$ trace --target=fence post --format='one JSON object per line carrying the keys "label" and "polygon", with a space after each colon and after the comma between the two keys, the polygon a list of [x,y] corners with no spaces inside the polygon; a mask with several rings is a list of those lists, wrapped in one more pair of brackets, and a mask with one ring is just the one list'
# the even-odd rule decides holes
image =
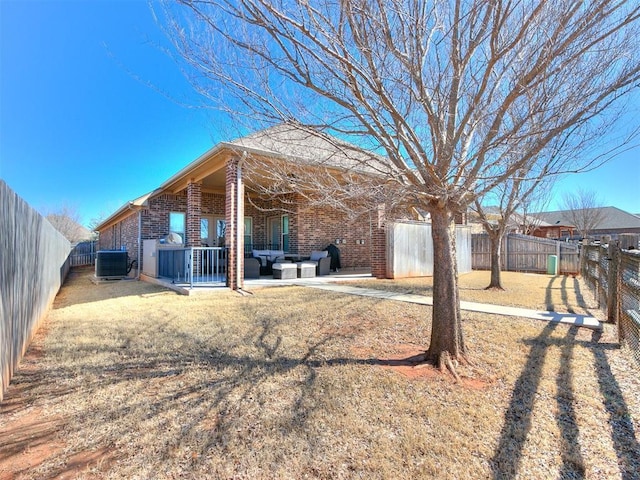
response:
{"label": "fence post", "polygon": [[503,270],[508,271],[512,271],[510,270],[509,255],[509,240],[510,236],[508,233],[503,236],[503,243],[502,247],[503,247],[501,251],[504,253],[504,259]]}
{"label": "fence post", "polygon": [[618,302],[618,290],[619,286],[618,281],[619,274],[618,276],[620,257],[620,250],[618,246],[611,243],[609,245],[609,269],[607,281],[608,288],[607,295],[607,317],[608,321],[619,325],[618,318],[618,310],[617,306]]}

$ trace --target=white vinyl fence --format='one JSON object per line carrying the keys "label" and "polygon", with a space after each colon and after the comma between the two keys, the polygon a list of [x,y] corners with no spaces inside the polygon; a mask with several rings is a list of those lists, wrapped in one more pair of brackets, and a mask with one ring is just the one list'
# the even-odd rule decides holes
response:
{"label": "white vinyl fence", "polygon": [[69,268],[68,259],[71,247],[67,239],[54,228],[51,224],[11,190],[4,181],[0,180],[0,374],[1,378],[0,401],[17,365],[39,324],[46,314],[65,278]]}

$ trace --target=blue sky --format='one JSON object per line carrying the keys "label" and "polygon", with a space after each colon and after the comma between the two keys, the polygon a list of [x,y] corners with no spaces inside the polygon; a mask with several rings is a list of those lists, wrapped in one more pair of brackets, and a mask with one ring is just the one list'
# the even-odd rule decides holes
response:
{"label": "blue sky", "polygon": [[[110,213],[128,201],[151,190],[219,141],[229,139],[229,130],[223,127],[224,119],[210,110],[186,107],[199,104],[199,100],[174,63],[161,49],[166,42],[145,1],[25,1],[0,0],[0,175],[15,192],[37,209],[55,209],[65,204],[76,208],[84,224],[101,214]],[[598,191],[603,203],[640,214],[640,147],[636,147],[593,172],[566,177],[557,184],[554,191],[556,198],[579,187]]]}

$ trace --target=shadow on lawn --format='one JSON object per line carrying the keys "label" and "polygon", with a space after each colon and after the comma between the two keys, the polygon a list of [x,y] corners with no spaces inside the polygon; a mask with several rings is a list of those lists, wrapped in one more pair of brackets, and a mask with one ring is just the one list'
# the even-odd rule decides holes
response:
{"label": "shadow on lawn", "polygon": [[561,309],[571,314],[577,313],[569,300],[568,292],[571,290],[575,292],[577,306],[584,310],[587,315],[592,315],[581,291],[579,281],[573,276],[571,285],[568,285],[569,281],[569,276],[563,275],[560,283],[560,287],[554,287],[553,285],[560,276],[554,276],[550,279],[545,291],[545,304],[548,311],[558,311],[558,306],[553,303],[553,290],[559,289],[562,303]]}
{"label": "shadow on lawn", "polygon": [[[26,384],[22,393],[27,403],[37,400],[46,404],[70,404],[81,394],[83,401],[74,405],[70,414],[60,422],[57,438],[82,439],[65,450],[65,457],[59,457],[46,479],[74,472],[79,455],[91,456],[91,452],[111,452],[100,459],[91,458],[92,465],[82,464],[85,469],[102,463],[108,469],[132,448],[139,448],[134,436],[147,436],[157,462],[167,462],[167,472],[177,464],[193,472],[207,468],[207,451],[232,452],[234,444],[253,441],[252,428],[259,428],[262,422],[276,422],[283,438],[290,435],[301,441],[308,439],[305,426],[315,410],[327,401],[326,393],[316,387],[320,367],[356,364],[384,364],[374,359],[333,358],[321,350],[325,345],[350,335],[332,331],[290,352],[278,330],[283,320],[263,312],[246,336],[234,338],[236,345],[226,345],[174,327],[170,321],[158,322],[149,334],[150,342],[158,335],[167,335],[173,340],[167,348],[146,348],[141,340],[123,342],[120,346],[106,346],[100,338],[74,346],[77,364],[67,367],[51,368],[28,377],[18,374],[14,382]],[[19,436],[10,450],[0,449],[0,456],[6,455],[9,462],[36,441],[44,443],[52,439],[53,429],[43,429],[41,438]],[[233,353],[238,345],[252,345],[247,354]],[[34,465],[11,473],[17,476],[33,471]],[[181,448],[192,449],[185,458],[179,458]],[[309,441],[307,449],[313,453],[314,443]]]}
{"label": "shadow on lawn", "polygon": [[79,305],[128,297],[147,297],[165,295],[175,296],[179,294],[164,287],[136,280],[134,276],[119,280],[95,280],[94,267],[88,266],[72,267],[54,300],[53,310]]}
{"label": "shadow on lawn", "polygon": [[498,446],[491,463],[494,479],[510,479],[518,476],[520,463],[527,437],[532,425],[532,414],[548,347],[557,345],[561,350],[561,358],[556,381],[558,393],[556,397],[557,407],[556,420],[561,433],[561,451],[562,465],[559,478],[585,478],[584,460],[580,450],[579,433],[576,416],[576,402],[573,390],[573,381],[571,358],[574,346],[578,344],[590,349],[593,353],[602,399],[609,416],[609,423],[613,445],[617,456],[622,478],[626,480],[637,479],[637,467],[640,463],[640,449],[628,409],[619,386],[611,370],[606,354],[607,350],[618,349],[619,345],[599,343],[601,333],[595,331],[591,341],[576,341],[578,327],[570,327],[564,339],[553,339],[552,334],[559,324],[549,323],[536,338],[527,342],[532,346],[526,363],[514,387],[510,404],[505,415],[505,421]]}

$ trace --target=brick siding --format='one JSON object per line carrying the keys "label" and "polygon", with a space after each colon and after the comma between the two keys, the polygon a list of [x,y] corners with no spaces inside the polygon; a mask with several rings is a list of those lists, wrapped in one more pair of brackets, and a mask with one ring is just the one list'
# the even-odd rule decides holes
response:
{"label": "brick siding", "polygon": [[[277,199],[263,200],[253,197],[249,200],[245,193],[244,216],[252,219],[252,243],[260,246],[271,243],[268,237],[268,222],[271,217],[289,214],[289,251],[307,255],[314,250],[322,250],[332,243],[340,249],[342,268],[365,268],[372,267],[372,258],[379,259],[379,253],[372,254],[373,243],[371,233],[378,218],[362,218],[356,221],[350,221],[345,214],[326,208],[306,208],[298,203],[302,201],[294,196],[287,197],[285,206]],[[169,233],[169,212],[183,212],[187,223],[187,190],[175,194],[162,194],[149,199],[147,208],[141,210],[142,222],[142,239],[161,239]],[[99,233],[99,249],[119,249],[124,245],[129,253],[130,260],[137,260],[138,214],[132,211],[131,216]],[[208,192],[200,192],[201,197],[200,214],[223,218],[227,218],[225,194],[216,194]],[[191,225],[192,235],[197,235],[198,246],[200,226],[198,222]],[[228,174],[232,175],[235,182],[235,167]],[[337,238],[341,242],[336,244]]]}
{"label": "brick siding", "polygon": [[186,246],[195,247],[201,246],[201,203],[202,197],[201,184],[190,182],[187,188],[187,201],[186,224],[186,237],[184,240]]}
{"label": "brick siding", "polygon": [[[292,220],[293,228],[291,229],[295,232],[300,254],[308,254],[313,250],[322,250],[332,243],[339,247],[342,268],[355,267],[371,267],[371,221],[369,217],[361,218],[355,221],[350,221],[345,214],[328,208],[314,208],[301,210]],[[341,243],[336,243],[337,239]]]}
{"label": "brick siding", "polygon": [[122,250],[123,248],[128,252],[129,262],[136,261],[136,268],[140,268],[138,256],[138,212],[132,212],[132,214],[128,217],[104,231],[100,233],[98,244],[98,250]]}

